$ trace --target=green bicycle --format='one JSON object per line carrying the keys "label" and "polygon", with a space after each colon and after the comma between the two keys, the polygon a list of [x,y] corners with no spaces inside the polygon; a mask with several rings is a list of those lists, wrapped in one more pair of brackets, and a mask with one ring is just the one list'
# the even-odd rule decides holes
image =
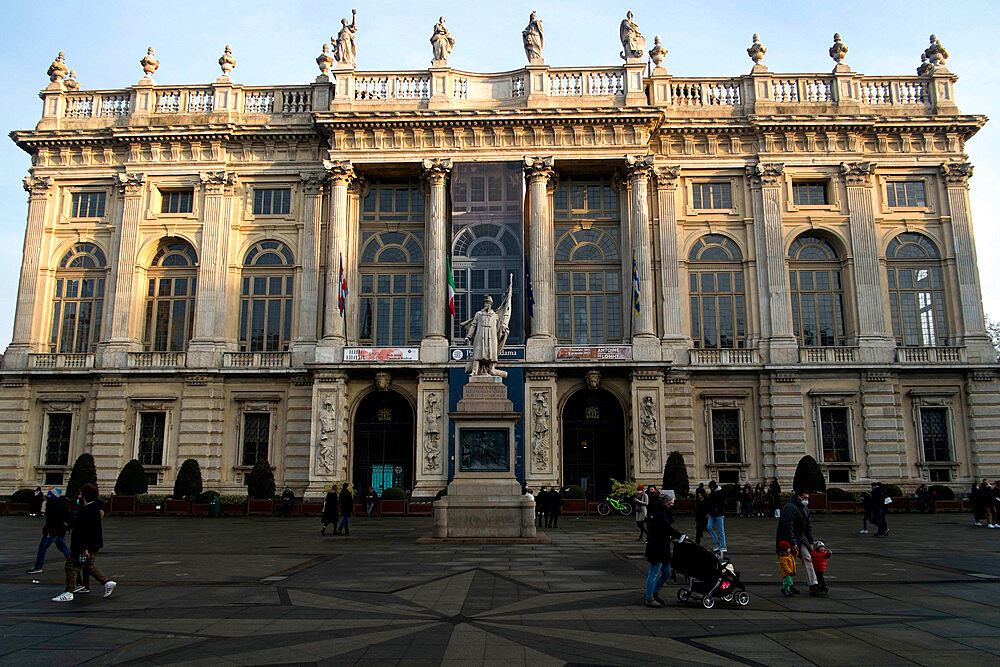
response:
{"label": "green bicycle", "polygon": [[602,516],[607,516],[614,510],[625,516],[631,515],[633,508],[631,504],[627,502],[614,499],[609,496],[605,500],[599,504],[597,509],[599,514]]}

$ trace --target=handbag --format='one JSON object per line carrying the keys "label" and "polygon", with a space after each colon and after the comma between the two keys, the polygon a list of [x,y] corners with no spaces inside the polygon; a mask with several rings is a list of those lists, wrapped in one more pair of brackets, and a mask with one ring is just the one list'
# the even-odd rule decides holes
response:
{"label": "handbag", "polygon": [[885,499],[885,503],[883,504],[887,505],[892,503],[892,498],[890,497],[886,497]]}

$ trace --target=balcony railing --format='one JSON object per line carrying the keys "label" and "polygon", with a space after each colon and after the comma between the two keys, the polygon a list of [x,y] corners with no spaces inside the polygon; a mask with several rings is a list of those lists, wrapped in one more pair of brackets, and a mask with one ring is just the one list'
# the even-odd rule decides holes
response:
{"label": "balcony railing", "polygon": [[836,346],[829,347],[799,347],[799,361],[804,364],[813,363],[852,363],[857,361],[858,357],[858,347]]}
{"label": "balcony railing", "polygon": [[82,369],[93,368],[95,365],[95,355],[91,354],[78,353],[46,353],[44,354],[34,354],[30,355],[30,367],[37,369]]}
{"label": "balcony railing", "polygon": [[136,368],[160,368],[185,367],[186,355],[182,352],[130,352],[128,360],[129,367]]}
{"label": "balcony railing", "polygon": [[690,353],[691,365],[751,365],[760,363],[759,355],[757,349],[691,349]]}
{"label": "balcony railing", "polygon": [[965,347],[896,347],[896,361],[905,364],[940,363],[964,363],[966,360]]}
{"label": "balcony railing", "polygon": [[223,366],[234,368],[285,368],[290,367],[290,352],[226,352],[223,357]]}

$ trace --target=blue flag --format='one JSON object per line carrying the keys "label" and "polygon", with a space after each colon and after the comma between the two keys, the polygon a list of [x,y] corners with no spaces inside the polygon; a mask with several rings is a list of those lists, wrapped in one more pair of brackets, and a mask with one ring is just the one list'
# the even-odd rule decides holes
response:
{"label": "blue flag", "polygon": [[525,261],[526,296],[527,304],[527,313],[529,318],[533,317],[533,308],[535,301],[533,295],[532,285],[530,273],[530,265]]}
{"label": "blue flag", "polygon": [[639,315],[641,311],[641,307],[640,302],[641,296],[639,280],[637,266],[634,250],[632,255],[633,263],[633,273],[632,277],[633,287],[633,309],[635,315]]}

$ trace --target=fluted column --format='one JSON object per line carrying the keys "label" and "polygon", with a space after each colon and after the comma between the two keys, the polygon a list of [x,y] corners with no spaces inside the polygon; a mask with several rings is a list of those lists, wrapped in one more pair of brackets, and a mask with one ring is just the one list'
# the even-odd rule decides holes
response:
{"label": "fluted column", "polygon": [[447,259],[449,255],[446,235],[447,207],[446,187],[448,176],[452,168],[452,159],[423,159],[423,179],[429,192],[429,202],[425,223],[424,306],[424,331],[421,346],[421,361],[442,362],[447,361],[448,344],[447,329]]}
{"label": "fluted column", "polygon": [[692,339],[685,332],[682,315],[685,309],[685,303],[681,291],[679,276],[679,253],[677,229],[676,200],[676,190],[680,173],[680,166],[668,166],[655,170],[654,174],[656,178],[660,244],[661,252],[660,279],[662,298],[660,306],[662,325],[662,347],[665,361],[676,361],[686,364]]}
{"label": "fluted column", "polygon": [[637,274],[639,287],[638,312],[635,307],[634,287],[630,288],[629,308],[632,315],[632,332],[633,358],[637,360],[661,360],[660,343],[656,336],[654,307],[654,293],[651,266],[652,243],[651,238],[648,193],[648,181],[653,169],[653,156],[646,155],[626,156],[626,164],[630,193],[630,234],[634,263],[634,267],[630,264],[627,274],[631,286],[633,271]]}
{"label": "fluted column", "polygon": [[318,298],[320,287],[319,267],[321,254],[319,250],[322,218],[322,199],[326,183],[326,173],[302,173],[300,178],[303,192],[303,224],[297,256],[301,265],[300,286],[295,302],[296,308],[297,335],[290,345],[293,366],[299,366],[314,359],[319,321]]}
{"label": "fluted column", "polygon": [[549,187],[555,180],[554,157],[529,157],[524,159],[524,169],[528,181],[530,206],[529,223],[529,267],[533,304],[526,350],[527,359],[531,361],[549,361],[553,359],[555,341],[555,298],[553,253],[554,249],[554,230],[549,204]]}
{"label": "fluted column", "polygon": [[108,287],[105,297],[105,308],[108,336],[100,352],[101,365],[105,367],[125,367],[128,361],[128,352],[138,345],[139,338],[135,329],[138,322],[132,321],[137,308],[133,302],[135,279],[135,270],[138,245],[138,229],[142,214],[142,202],[146,178],[144,173],[120,173],[116,175],[117,183],[116,191],[121,200],[121,219],[114,229],[111,245],[111,274],[107,282]]}
{"label": "fluted column", "polygon": [[41,332],[34,331],[33,322],[37,311],[36,307],[41,248],[47,204],[53,187],[53,178],[28,176],[23,179],[23,187],[29,194],[29,208],[23,248],[23,258],[21,267],[12,341],[5,353],[3,361],[4,368],[25,368],[28,363],[28,354],[32,352],[32,344],[42,337]]}
{"label": "fluted column", "polygon": [[770,363],[793,363],[797,361],[797,343],[792,333],[789,296],[781,216],[781,184],[784,165],[780,163],[764,163],[746,167],[752,193],[756,252],[758,262],[758,286],[762,328],[761,353],[766,354]]}
{"label": "fluted column", "polygon": [[995,363],[996,356],[985,329],[981,292],[976,268],[977,264],[968,192],[968,181],[973,173],[973,166],[968,163],[948,163],[941,166],[941,172],[946,184],[950,217],[950,231],[954,246],[962,318],[961,327],[963,343],[966,347],[967,359],[971,362]]}
{"label": "fluted column", "polygon": [[841,168],[847,188],[851,242],[854,261],[854,286],[858,316],[858,343],[861,360],[879,363],[893,362],[895,343],[886,330],[882,284],[872,200],[872,178],[877,165],[872,162],[842,163]]}
{"label": "fluted column", "polygon": [[348,219],[348,187],[356,177],[352,164],[349,160],[324,162],[329,181],[331,194],[330,203],[324,298],[323,336],[317,347],[316,361],[323,362],[342,361],[343,349],[346,343],[346,323],[338,308],[338,283],[341,257],[347,254]]}

